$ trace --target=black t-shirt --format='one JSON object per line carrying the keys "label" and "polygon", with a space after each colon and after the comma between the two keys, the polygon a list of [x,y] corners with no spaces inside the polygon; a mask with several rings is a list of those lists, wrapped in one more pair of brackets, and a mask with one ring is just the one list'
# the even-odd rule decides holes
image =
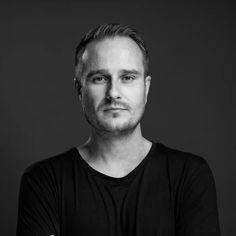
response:
{"label": "black t-shirt", "polygon": [[214,236],[220,236],[215,185],[212,173],[205,159],[192,154],[172,149],[158,143],[153,142],[150,150],[141,163],[126,176],[117,178],[106,175],[92,168],[80,155],[75,147],[63,153],[36,163],[29,167],[22,176],[19,197],[19,203],[17,229],[17,236],[27,236],[31,235],[44,236],[92,236],[96,235],[109,236]]}

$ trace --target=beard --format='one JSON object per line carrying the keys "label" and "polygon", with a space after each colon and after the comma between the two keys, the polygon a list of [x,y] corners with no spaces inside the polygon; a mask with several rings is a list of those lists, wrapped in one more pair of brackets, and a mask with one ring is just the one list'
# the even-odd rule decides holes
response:
{"label": "beard", "polygon": [[[140,122],[143,116],[145,110],[145,106],[143,103],[142,106],[137,113],[132,118],[132,116],[126,120],[122,120],[126,118],[121,117],[121,118],[117,116],[122,116],[126,117],[126,115],[124,114],[116,114],[118,113],[108,114],[112,117],[105,117],[97,115],[95,111],[88,110],[84,109],[84,114],[87,121],[95,130],[97,132],[103,135],[117,137],[123,137],[128,135],[132,133],[136,128]],[[116,119],[121,119],[121,122],[120,120]],[[123,111],[126,112],[128,111]]]}

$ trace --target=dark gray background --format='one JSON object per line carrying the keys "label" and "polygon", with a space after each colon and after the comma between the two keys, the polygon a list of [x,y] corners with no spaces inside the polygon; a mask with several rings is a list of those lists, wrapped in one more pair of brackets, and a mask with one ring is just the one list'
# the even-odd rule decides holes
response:
{"label": "dark gray background", "polygon": [[204,1],[185,4],[179,3],[158,3],[117,1],[113,3],[105,0],[95,4],[91,1],[63,1],[55,3],[47,0],[35,2],[31,1],[22,3],[1,3],[0,8],[0,135],[1,172],[0,235],[14,235],[17,216],[17,202],[20,178],[25,168],[35,161],[57,154],[85,141],[89,133],[89,127],[83,117],[77,96],[73,86],[73,69],[74,49],[82,35],[90,28],[105,22],[120,22],[137,28],[146,40],[150,52],[152,81],[148,105],[142,124],[144,135],[148,138],[175,148],[198,154],[208,161],[215,177],[222,235],[227,236],[236,236],[235,220],[236,216],[236,191],[235,164],[236,152],[235,135],[236,131],[235,56],[235,10],[233,5],[225,1],[216,3]]}

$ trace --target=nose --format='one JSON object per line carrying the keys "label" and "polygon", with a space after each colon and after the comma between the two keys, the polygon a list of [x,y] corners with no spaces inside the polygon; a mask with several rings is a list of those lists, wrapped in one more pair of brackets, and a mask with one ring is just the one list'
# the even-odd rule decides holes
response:
{"label": "nose", "polygon": [[106,98],[113,99],[120,99],[121,97],[119,85],[118,83],[120,82],[116,81],[114,80],[116,79],[110,79],[107,90],[106,97]]}

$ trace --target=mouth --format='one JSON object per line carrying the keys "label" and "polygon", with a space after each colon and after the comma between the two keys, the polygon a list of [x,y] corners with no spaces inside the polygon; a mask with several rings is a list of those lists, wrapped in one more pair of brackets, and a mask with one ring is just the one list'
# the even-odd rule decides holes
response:
{"label": "mouth", "polygon": [[121,110],[124,110],[124,108],[114,107],[115,108],[111,107],[113,108],[108,108],[105,110],[119,110],[117,109]]}
{"label": "mouth", "polygon": [[119,108],[117,107],[118,108],[111,107],[112,108],[107,108],[103,110],[106,111],[114,111],[127,110],[123,108]]}

